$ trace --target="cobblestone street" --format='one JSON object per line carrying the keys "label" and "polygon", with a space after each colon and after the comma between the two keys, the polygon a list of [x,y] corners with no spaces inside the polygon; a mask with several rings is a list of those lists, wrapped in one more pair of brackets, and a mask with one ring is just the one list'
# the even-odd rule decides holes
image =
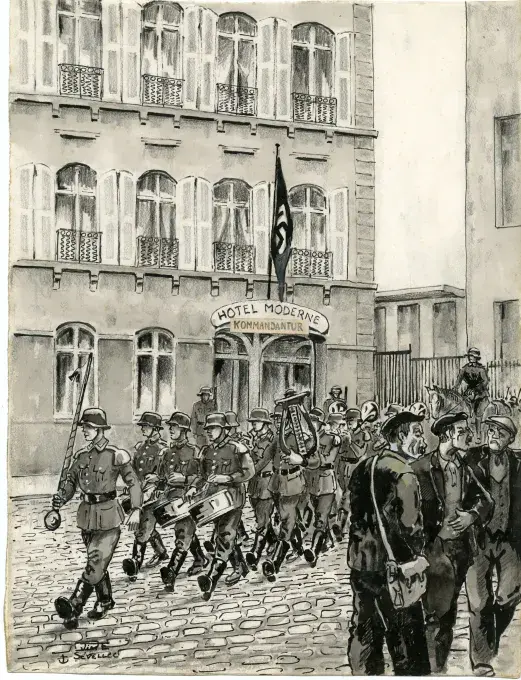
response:
{"label": "cobblestone street", "polygon": [[[145,570],[135,584],[129,584],[121,571],[121,560],[130,552],[131,536],[124,528],[111,571],[116,608],[101,622],[90,622],[84,614],[76,631],[65,631],[54,611],[53,602],[59,594],[70,594],[83,567],[84,555],[75,521],[75,503],[64,509],[62,527],[55,533],[44,531],[42,519],[50,500],[41,498],[12,500],[10,546],[12,597],[7,619],[12,625],[8,647],[10,670],[97,673],[239,674],[344,675],[350,673],[346,656],[349,617],[352,611],[344,544],[328,552],[312,571],[303,560],[286,565],[276,583],[267,583],[257,571],[230,589],[222,582],[208,604],[202,600],[195,578],[189,580],[184,574],[179,580],[176,593],[165,593],[157,570]],[[460,675],[469,675],[467,616],[466,600],[462,596],[449,673]],[[496,665],[497,676],[506,668],[513,669],[513,659],[519,644],[521,629],[518,615],[503,643]],[[171,531],[163,531],[166,545],[172,544]],[[246,528],[251,527],[247,512]]]}

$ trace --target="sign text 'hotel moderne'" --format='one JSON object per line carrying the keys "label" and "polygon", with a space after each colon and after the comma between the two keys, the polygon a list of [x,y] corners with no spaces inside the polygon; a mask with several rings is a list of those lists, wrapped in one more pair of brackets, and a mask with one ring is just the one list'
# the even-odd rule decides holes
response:
{"label": "sign text 'hotel moderne'", "polygon": [[323,335],[327,334],[329,327],[329,323],[326,317],[321,313],[311,309],[290,303],[281,303],[269,300],[257,300],[249,302],[243,302],[226,305],[213,312],[211,319],[212,325],[217,328],[229,323],[231,331],[248,333],[272,333],[306,335],[311,331]]}

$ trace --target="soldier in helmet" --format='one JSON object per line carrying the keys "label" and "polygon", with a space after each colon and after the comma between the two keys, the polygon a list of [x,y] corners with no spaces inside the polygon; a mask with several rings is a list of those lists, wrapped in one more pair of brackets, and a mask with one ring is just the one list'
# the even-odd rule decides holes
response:
{"label": "soldier in helmet", "polygon": [[79,618],[88,599],[95,589],[97,599],[93,610],[87,614],[90,619],[99,620],[115,606],[108,568],[120,537],[120,525],[126,516],[117,499],[116,483],[120,476],[129,489],[132,510],[125,523],[132,532],[138,528],[142,496],[140,483],[132,466],[129,453],[110,444],[105,435],[109,427],[104,410],[97,408],[89,408],[84,411],[79,423],[88,445],[78,451],[70,467],[62,490],[53,497],[53,509],[59,509],[72,499],[78,487],[82,493],[82,501],[78,509],[77,520],[87,552],[87,565],[71,597],[58,597],[54,604],[59,617],[63,619],[66,629],[77,628]]}
{"label": "soldier in helmet", "polygon": [[461,369],[457,378],[455,386],[456,391],[464,386],[462,392],[464,397],[471,405],[476,435],[476,439],[479,441],[481,437],[481,421],[486,407],[488,403],[488,388],[489,380],[487,370],[480,362],[481,358],[480,350],[474,347],[469,349],[467,355],[469,361]]}
{"label": "soldier in helmet", "polygon": [[141,429],[145,439],[136,444],[132,464],[143,489],[144,507],[141,516],[139,529],[136,534],[131,557],[123,560],[123,570],[129,577],[131,581],[135,581],[142,566],[148,541],[156,553],[147,566],[155,566],[160,562],[168,559],[168,553],[156,528],[156,520],[150,505],[155,494],[158,481],[158,472],[161,453],[167,444],[161,436],[162,426],[162,420],[159,414],[152,412],[144,412],[137,424]]}
{"label": "soldier in helmet", "polygon": [[207,386],[203,386],[199,391],[197,395],[201,399],[194,403],[191,416],[191,430],[196,440],[196,444],[199,449],[206,444],[206,438],[204,428],[206,417],[217,410],[214,400],[212,398],[213,393],[211,388]]}
{"label": "soldier in helmet", "polygon": [[193,498],[200,488],[207,496],[222,490],[228,490],[234,502],[234,507],[228,512],[215,519],[215,554],[208,573],[199,575],[198,582],[204,599],[209,600],[225,570],[226,565],[234,548],[238,528],[246,498],[245,483],[254,475],[254,465],[247,447],[240,442],[230,440],[227,434],[225,413],[213,413],[206,417],[205,429],[208,434],[208,444],[201,452],[201,462],[200,475],[192,483],[186,494],[187,501]]}
{"label": "soldier in helmet", "polygon": [[345,400],[342,396],[342,388],[338,385],[334,385],[331,389],[329,393],[329,398],[325,400],[323,406],[323,410],[324,414],[328,414],[330,410],[330,406],[337,402],[341,402],[339,405],[345,407],[343,410],[347,410],[347,404]]}

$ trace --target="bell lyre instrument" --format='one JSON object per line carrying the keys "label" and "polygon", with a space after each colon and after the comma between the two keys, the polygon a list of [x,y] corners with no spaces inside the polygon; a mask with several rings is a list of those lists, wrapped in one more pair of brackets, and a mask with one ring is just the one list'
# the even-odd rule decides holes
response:
{"label": "bell lyre instrument", "polygon": [[[79,391],[76,409],[72,424],[66,451],[58,485],[58,495],[62,490],[65,484],[73,455],[76,433],[81,413],[84,398],[90,374],[93,359],[93,355],[89,353],[81,387]],[[60,527],[61,523],[61,516],[58,509],[54,508],[44,516],[44,523],[47,530],[54,531]],[[79,381],[81,373],[81,368],[79,367],[68,377],[72,381]]]}
{"label": "bell lyre instrument", "polygon": [[[294,390],[287,390],[283,399],[276,401],[276,405],[281,406],[282,410],[282,415],[281,424],[279,432],[279,444],[282,452],[286,457],[292,453],[287,441],[287,430],[293,433],[297,447],[297,453],[305,459],[316,452],[318,444],[317,435],[309,414],[304,405],[304,399],[310,395],[310,391],[305,391],[297,394]],[[302,421],[306,422],[311,438],[311,443],[306,443],[302,425]]]}

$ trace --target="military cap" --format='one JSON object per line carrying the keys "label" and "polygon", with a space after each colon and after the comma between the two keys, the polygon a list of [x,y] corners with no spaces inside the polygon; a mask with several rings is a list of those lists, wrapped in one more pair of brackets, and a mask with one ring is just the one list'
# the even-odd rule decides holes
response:
{"label": "military cap", "polygon": [[237,419],[237,414],[233,411],[229,411],[225,412],[225,417],[227,425],[227,428],[239,427],[239,423]]}
{"label": "military cap", "polygon": [[187,414],[177,411],[173,413],[165,424],[168,425],[176,425],[183,429],[190,429],[190,418]]}
{"label": "military cap", "polygon": [[341,386],[337,385],[333,385],[335,386],[331,387],[329,394],[332,395],[332,393],[338,391],[338,392],[342,392],[342,390]]}
{"label": "military cap", "polygon": [[160,415],[154,412],[143,412],[137,424],[139,426],[148,426],[156,428],[162,428],[162,419]]}
{"label": "military cap", "polygon": [[373,422],[377,420],[379,415],[379,409],[377,403],[373,401],[367,401],[362,404],[361,409],[361,417],[364,422]]}
{"label": "military cap", "polygon": [[384,415],[388,417],[395,415],[400,412],[403,411],[403,407],[399,404],[395,404],[391,403],[392,404],[388,404],[386,411]]}
{"label": "military cap", "polygon": [[428,411],[426,404],[422,402],[415,402],[407,409],[411,412],[421,416],[426,419]]}
{"label": "military cap", "polygon": [[359,409],[355,408],[348,408],[344,415],[345,420],[348,420],[361,419],[361,412]]}
{"label": "military cap", "polygon": [[442,416],[435,420],[431,427],[431,432],[436,436],[440,436],[445,428],[463,420],[468,420],[468,415],[464,412],[457,412],[455,413],[448,413]]}
{"label": "military cap", "polygon": [[270,414],[272,418],[277,417],[281,417],[283,412],[283,408],[281,404],[276,404],[274,410],[274,412]]}
{"label": "military cap", "polygon": [[517,429],[514,423],[510,417],[498,415],[499,416],[491,416],[485,420],[485,423],[489,425],[496,425],[509,433],[514,438],[517,434]]}
{"label": "military cap", "polygon": [[480,350],[478,348],[472,347],[468,350],[467,355],[468,356],[474,356],[478,358],[478,360],[481,356]]}
{"label": "military cap", "polygon": [[209,429],[214,427],[227,428],[228,426],[225,414],[220,412],[217,412],[210,414],[206,417],[206,421],[203,429]]}
{"label": "military cap", "polygon": [[328,423],[339,423],[343,422],[345,417],[343,413],[329,413],[327,420]]}
{"label": "military cap", "polygon": [[110,429],[111,426],[107,424],[106,414],[105,411],[99,408],[89,408],[85,409],[79,422],[79,425],[88,425],[95,428],[104,429]]}
{"label": "military cap", "polygon": [[324,412],[319,408],[314,408],[310,409],[309,415],[311,419],[313,419],[317,420],[320,424],[325,424],[325,419]]}
{"label": "military cap", "polygon": [[411,411],[402,411],[390,417],[382,424],[381,432],[384,437],[387,437],[397,430],[397,428],[404,424],[408,424],[418,422],[422,422],[424,419],[420,416],[410,412]]}
{"label": "military cap", "polygon": [[261,408],[253,408],[248,419],[249,422],[262,422],[270,424],[271,422],[267,409]]}
{"label": "military cap", "polygon": [[284,398],[287,398],[295,396],[297,394],[295,389],[291,388],[290,388],[286,390],[284,394]]}
{"label": "military cap", "polygon": [[201,396],[204,394],[212,395],[212,388],[208,386],[203,386],[205,387],[201,387],[197,395],[197,396]]}

